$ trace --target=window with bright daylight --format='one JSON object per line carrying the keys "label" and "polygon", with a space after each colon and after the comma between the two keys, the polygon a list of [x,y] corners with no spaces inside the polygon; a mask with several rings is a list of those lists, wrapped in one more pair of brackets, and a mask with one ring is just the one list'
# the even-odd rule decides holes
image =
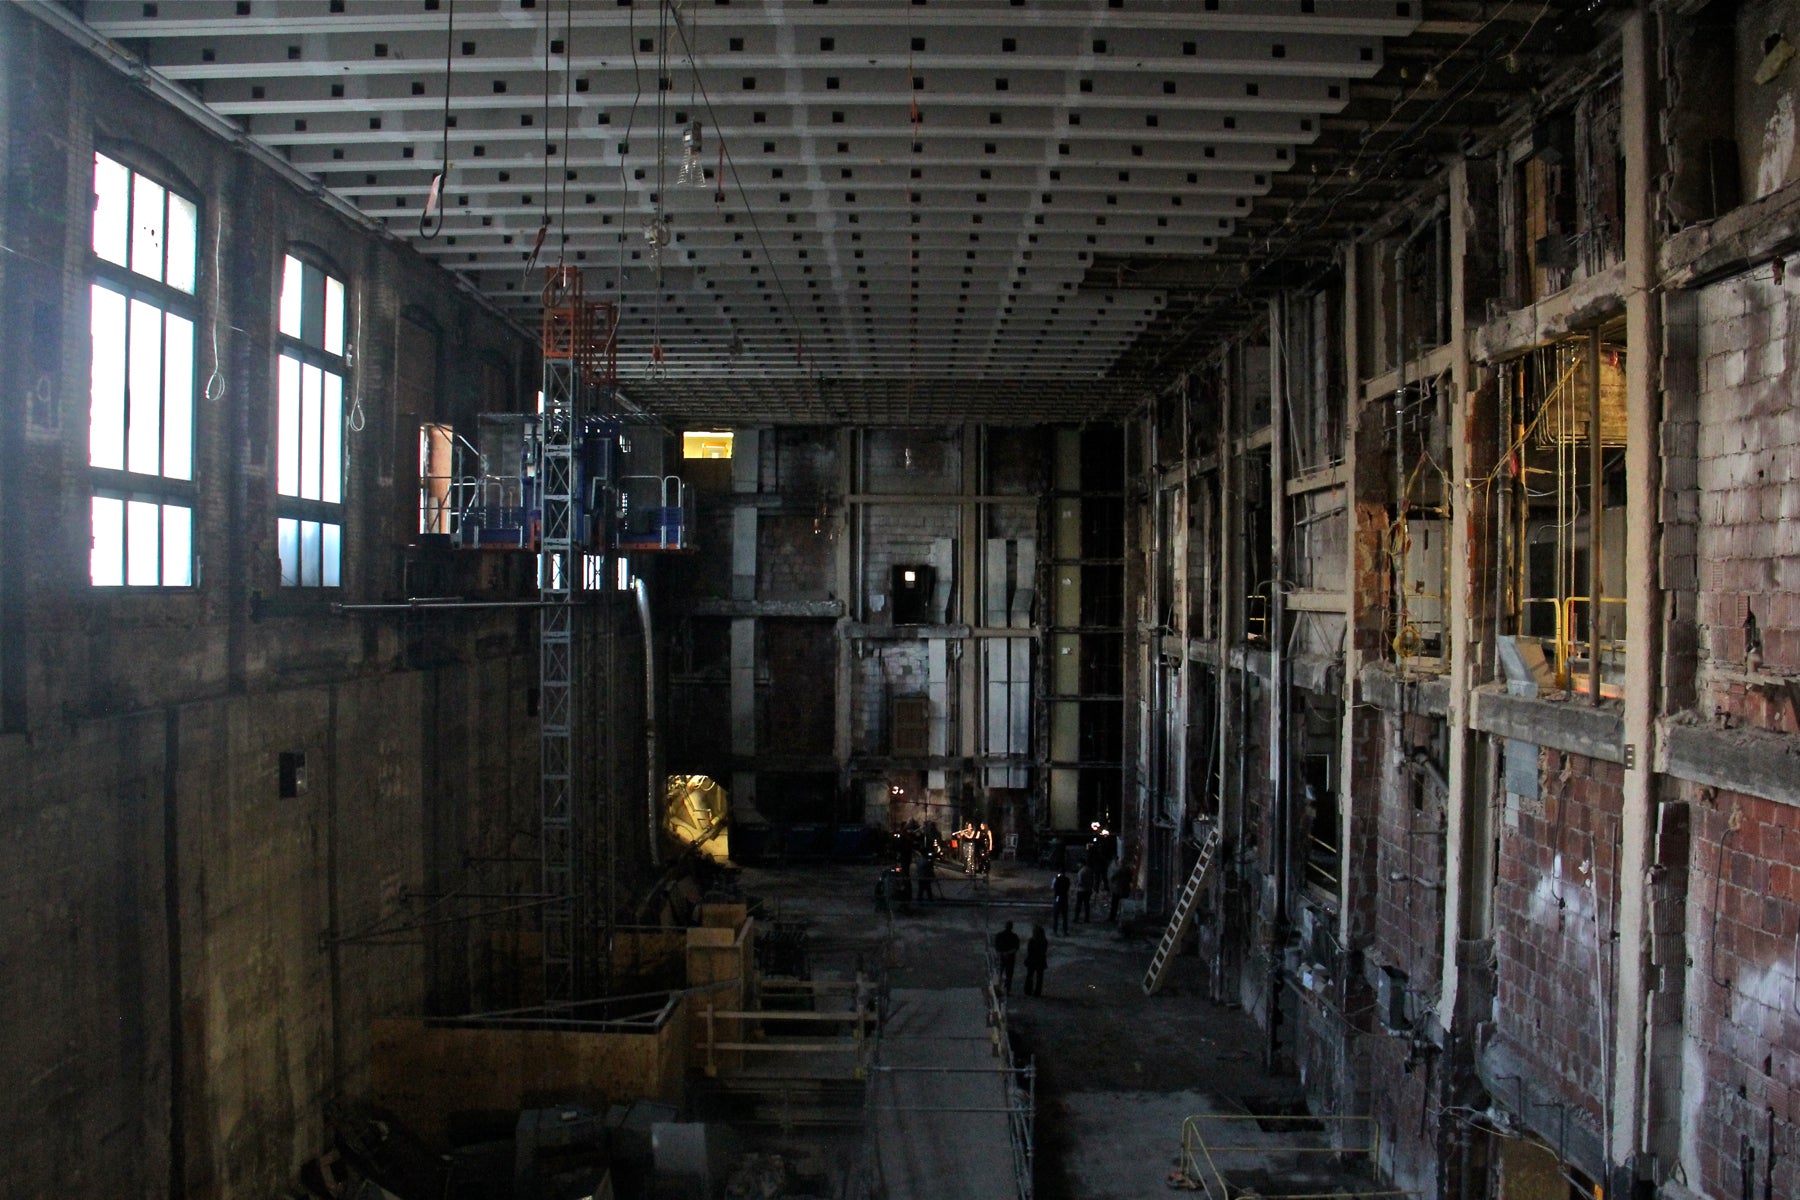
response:
{"label": "window with bright daylight", "polygon": [[684,431],[683,436],[683,458],[688,459],[731,459],[734,434],[730,431]]}
{"label": "window with bright daylight", "polygon": [[343,404],[345,372],[345,292],[343,283],[312,264],[290,255],[285,258],[279,317],[280,348],[277,368],[277,537],[282,586],[333,587],[339,586],[343,457]]}
{"label": "window with bright daylight", "polygon": [[90,464],[92,469],[90,581],[106,587],[189,587],[194,585],[193,504],[197,207],[195,202],[105,155],[95,154],[92,246],[95,258],[90,294],[91,359]]}

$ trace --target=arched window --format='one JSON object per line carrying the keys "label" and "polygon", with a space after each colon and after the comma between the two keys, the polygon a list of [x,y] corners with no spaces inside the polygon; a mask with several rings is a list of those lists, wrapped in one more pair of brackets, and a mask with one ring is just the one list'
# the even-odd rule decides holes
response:
{"label": "arched window", "polygon": [[194,584],[193,506],[194,496],[196,298],[198,214],[195,201],[105,154],[94,154],[90,327],[91,333],[90,466],[92,470],[90,580],[97,587],[188,587]]}
{"label": "arched window", "polygon": [[283,586],[338,587],[340,582],[344,453],[346,354],[346,290],[341,280],[313,262],[290,253],[284,258],[279,310],[277,380],[277,541]]}

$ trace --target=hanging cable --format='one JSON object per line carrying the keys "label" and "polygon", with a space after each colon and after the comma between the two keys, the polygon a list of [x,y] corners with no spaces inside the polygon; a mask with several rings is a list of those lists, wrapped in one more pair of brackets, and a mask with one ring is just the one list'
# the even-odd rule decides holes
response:
{"label": "hanging cable", "polygon": [[528,283],[533,269],[537,263],[550,226],[550,170],[554,147],[548,140],[549,127],[553,17],[552,7],[546,4],[543,36],[544,42],[544,59],[540,129],[543,165],[540,201],[541,221],[525,261],[521,282]]}
{"label": "hanging cable", "polygon": [[557,250],[557,263],[559,268],[564,266],[568,237],[567,201],[569,177],[569,147],[571,127],[572,93],[571,95],[574,58],[572,31],[572,15],[574,0],[565,0],[565,36],[563,41],[564,69],[563,135],[561,141],[561,157],[562,171],[559,221],[560,235]]}
{"label": "hanging cable", "polygon": [[667,119],[667,96],[672,83],[669,72],[670,57],[669,30],[673,0],[665,0],[660,4],[657,46],[656,159],[653,216],[645,228],[645,238],[649,244],[655,287],[651,312],[651,378],[662,378],[667,356],[660,337],[665,283],[663,252],[674,241],[665,210],[668,124]]}
{"label": "hanging cable", "polygon": [[[422,239],[431,240],[437,237],[443,226],[442,210],[450,165],[448,157],[452,71],[454,44],[454,20],[455,0],[448,0],[444,84],[444,108],[442,124],[442,139],[439,171],[432,181],[419,223],[419,234]],[[435,215],[436,224],[430,223]]]}
{"label": "hanging cable", "polygon": [[[1286,209],[1280,230],[1291,230],[1279,244],[1270,235],[1257,265],[1239,279],[1211,284],[1172,330],[1152,366],[1161,366],[1201,326],[1211,319],[1208,305],[1225,291],[1240,292],[1282,261],[1291,247],[1325,226],[1342,205],[1360,195],[1382,177],[1388,164],[1417,144],[1452,115],[1453,105],[1475,90],[1495,67],[1510,64],[1532,36],[1550,6],[1539,3],[1530,23],[1509,50],[1481,55],[1474,65],[1450,85],[1389,144],[1375,154],[1369,169],[1362,168],[1376,135],[1387,131],[1404,105],[1419,98],[1426,88],[1436,86],[1438,69],[1451,63],[1481,35],[1501,21],[1519,0],[1508,0],[1422,75],[1410,91],[1396,99],[1388,116],[1362,138],[1360,148],[1349,164],[1319,175],[1309,189]],[[1348,177],[1350,186],[1339,187],[1324,209],[1304,226],[1297,225],[1298,216],[1328,188]]]}
{"label": "hanging cable", "polygon": [[[719,136],[721,159],[730,172],[733,188],[743,206],[767,268],[773,280],[796,341],[797,354],[810,377],[816,366],[804,348],[801,323],[782,275],[770,250],[753,205],[744,186],[737,164],[721,132]],[[715,131],[723,131],[704,82],[696,73],[695,81]],[[685,30],[678,22],[674,28],[692,53]]]}
{"label": "hanging cable", "polygon": [[221,252],[222,248],[223,216],[221,212],[215,222],[215,243],[213,284],[214,290],[213,319],[211,323],[212,359],[212,371],[203,389],[204,399],[215,403],[223,398],[225,391],[225,381],[220,369],[219,328],[222,317],[222,293],[223,285]]}

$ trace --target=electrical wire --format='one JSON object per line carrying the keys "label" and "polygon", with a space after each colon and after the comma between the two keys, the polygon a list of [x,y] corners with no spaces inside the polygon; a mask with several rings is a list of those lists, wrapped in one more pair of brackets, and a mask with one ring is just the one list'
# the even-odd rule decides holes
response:
{"label": "electrical wire", "polygon": [[1289,206],[1281,228],[1292,227],[1297,215],[1321,193],[1328,182],[1351,170],[1357,172],[1352,183],[1331,200],[1323,212],[1304,227],[1295,228],[1277,247],[1271,235],[1258,265],[1232,284],[1214,283],[1200,295],[1168,338],[1168,347],[1149,364],[1152,370],[1163,365],[1210,315],[1206,306],[1223,292],[1240,293],[1285,258],[1289,248],[1324,227],[1342,204],[1358,195],[1383,175],[1386,165],[1403,151],[1409,150],[1449,117],[1450,105],[1474,88],[1495,67],[1518,53],[1552,5],[1543,2],[1527,28],[1508,53],[1483,56],[1410,123],[1397,140],[1382,149],[1368,172],[1360,170],[1374,137],[1387,130],[1402,107],[1420,96],[1426,87],[1435,85],[1436,73],[1506,15],[1518,0],[1509,0],[1425,73],[1409,92],[1396,100],[1388,117],[1366,135],[1350,164],[1318,179],[1307,192]]}
{"label": "electrical wire", "polygon": [[635,117],[642,98],[641,67],[638,56],[634,6],[628,6],[628,46],[632,63],[634,94],[628,113],[623,137],[618,144],[620,179],[620,230],[618,237],[617,285],[622,307],[625,293],[626,234],[625,229],[629,219],[630,189],[626,161],[631,135],[635,126]]}
{"label": "electrical wire", "polygon": [[223,309],[222,238],[224,221],[222,211],[215,219],[215,240],[213,285],[214,290],[213,318],[211,323],[212,371],[205,384],[202,393],[207,401],[216,403],[224,397],[226,388],[220,365],[219,332]]}
{"label": "electrical wire", "polygon": [[[447,191],[449,166],[448,151],[454,35],[455,0],[448,0],[447,13],[444,88],[444,109],[442,121],[442,137],[439,172],[433,181],[419,221],[419,236],[424,240],[436,239],[443,226],[443,211]],[[434,212],[437,218],[436,225],[429,224]]]}
{"label": "electrical wire", "polygon": [[[743,205],[767,268],[772,278],[796,340],[797,356],[809,377],[813,375],[815,367],[805,347],[801,324],[782,275],[769,249],[765,236],[743,183],[736,160],[728,146],[704,81],[696,70],[695,79],[701,97],[719,139],[723,161],[729,169],[734,187]],[[678,22],[675,30],[692,53],[685,31]]]}
{"label": "electrical wire", "polygon": [[563,42],[564,66],[563,131],[561,142],[561,157],[562,171],[559,222],[560,235],[557,247],[557,263],[559,271],[565,264],[568,241],[568,217],[569,151],[571,124],[572,99],[571,92],[575,59],[572,34],[573,24],[572,16],[574,0],[565,0],[565,36]]}

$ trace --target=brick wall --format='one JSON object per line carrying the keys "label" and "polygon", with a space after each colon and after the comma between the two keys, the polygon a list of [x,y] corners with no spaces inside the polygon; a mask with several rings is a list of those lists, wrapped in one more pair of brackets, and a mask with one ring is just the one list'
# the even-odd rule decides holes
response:
{"label": "brick wall", "polygon": [[835,593],[837,544],[832,518],[805,514],[763,513],[758,517],[757,538],[757,598],[767,600],[824,600]]}
{"label": "brick wall", "polygon": [[928,688],[927,650],[924,642],[870,642],[868,654],[856,661],[851,713],[855,751],[862,754],[887,755],[889,748],[889,724],[888,697],[898,695],[926,695]]}
{"label": "brick wall", "polygon": [[[1615,1042],[1610,1028],[1604,1031],[1595,989],[1612,996],[1615,960],[1610,941],[1617,918],[1617,868],[1623,774],[1619,766],[1554,750],[1541,751],[1541,804],[1520,811],[1502,828],[1495,905],[1495,942],[1498,965],[1497,1031],[1532,1070],[1530,1083],[1596,1124],[1602,1113],[1603,1070]],[[1535,1122],[1541,1113],[1521,1114]]]}
{"label": "brick wall", "polygon": [[[1694,479],[1699,511],[1695,542],[1701,675],[1699,701],[1703,714],[1721,713],[1758,728],[1800,732],[1794,697],[1769,676],[1800,674],[1800,547],[1792,532],[1800,518],[1800,407],[1793,402],[1790,343],[1800,332],[1794,292],[1800,285],[1791,275],[1778,282],[1766,267],[1704,288],[1698,300],[1698,416]],[[1665,430],[1675,449],[1685,449],[1686,429]]]}
{"label": "brick wall", "polygon": [[[904,504],[900,505],[871,505],[867,511],[863,557],[863,580],[865,595],[883,595],[891,613],[891,567],[900,564],[924,564],[930,561],[934,542],[942,538],[956,539],[959,534],[959,509],[949,505]],[[953,576],[949,620],[966,619],[967,615],[955,611],[955,581]],[[940,587],[946,581],[940,568],[938,583]],[[871,610],[869,616],[872,621],[879,616]]]}
{"label": "brick wall", "polygon": [[[1375,918],[1373,948],[1381,962],[1406,972],[1412,988],[1430,991],[1440,971],[1442,956],[1443,888],[1445,811],[1443,790],[1430,772],[1397,760],[1391,735],[1382,739],[1376,823],[1377,857],[1374,879],[1361,882],[1374,893]],[[1415,714],[1386,714],[1385,725],[1402,729],[1398,744],[1409,748],[1427,743],[1433,718]]]}
{"label": "brick wall", "polygon": [[[1795,974],[1800,931],[1800,809],[1752,797],[1697,789],[1691,806],[1692,848],[1686,921],[1692,966],[1686,982],[1686,1076],[1683,1083],[1682,1160],[1695,1193],[1737,1196],[1748,1149],[1757,1196],[1769,1182],[1774,1196],[1800,1196],[1800,1003]],[[1765,1177],[1771,1140],[1775,1156],[1772,1180]]]}
{"label": "brick wall", "polygon": [[861,482],[862,489],[875,494],[938,494],[960,490],[962,467],[962,447],[959,429],[882,429],[869,431],[864,442],[864,478]]}
{"label": "brick wall", "polygon": [[835,430],[807,427],[781,427],[767,431],[761,441],[762,460],[760,464],[761,490],[789,497],[822,497],[838,490],[838,436]]}

